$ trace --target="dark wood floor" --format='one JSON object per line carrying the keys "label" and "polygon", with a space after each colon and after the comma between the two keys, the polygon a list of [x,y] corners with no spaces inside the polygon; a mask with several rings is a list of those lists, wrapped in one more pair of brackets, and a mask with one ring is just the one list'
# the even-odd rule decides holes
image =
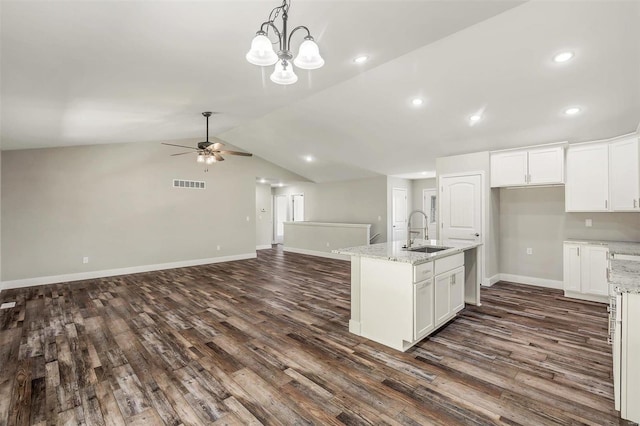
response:
{"label": "dark wood floor", "polygon": [[348,263],[273,250],[260,250],[258,259],[1,292],[0,301],[17,301],[17,307],[0,311],[0,424],[283,424],[448,424],[619,424],[613,408],[610,347],[606,343],[607,313],[604,305],[565,299],[559,291],[502,283],[482,291],[483,307],[467,307],[455,321],[405,354],[348,333],[350,272]]}

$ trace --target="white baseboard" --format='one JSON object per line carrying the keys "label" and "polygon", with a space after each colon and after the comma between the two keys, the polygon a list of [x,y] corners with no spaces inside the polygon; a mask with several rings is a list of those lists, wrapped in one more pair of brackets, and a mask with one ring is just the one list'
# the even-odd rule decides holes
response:
{"label": "white baseboard", "polygon": [[359,321],[355,321],[350,319],[349,322],[349,332],[350,332],[359,336],[361,335],[361,324]]}
{"label": "white baseboard", "polygon": [[582,300],[604,303],[609,303],[609,296],[604,296],[592,295],[575,292],[565,291],[564,293],[565,297]]}
{"label": "white baseboard", "polygon": [[131,267],[105,270],[85,272],[51,276],[37,277],[0,282],[0,290],[58,283],[91,279],[147,272],[186,267],[202,265],[255,258],[257,257],[255,252],[244,254],[234,255],[211,258],[191,260],[149,265]]}
{"label": "white baseboard", "polygon": [[291,252],[301,254],[316,256],[334,259],[339,260],[346,260],[346,261],[350,260],[350,256],[333,253],[329,252],[325,252],[313,250],[289,247],[283,246],[283,251],[287,252]]}
{"label": "white baseboard", "polygon": [[510,274],[501,273],[499,276],[501,281],[506,281],[523,284],[541,287],[557,289],[563,289],[563,281],[547,279],[532,277]]}
{"label": "white baseboard", "polygon": [[492,286],[499,281],[500,281],[500,274],[495,274],[494,276],[486,278],[484,282],[487,283],[483,286],[487,287],[491,287]]}
{"label": "white baseboard", "polygon": [[256,250],[271,249],[272,247],[272,245],[257,245],[256,248]]}

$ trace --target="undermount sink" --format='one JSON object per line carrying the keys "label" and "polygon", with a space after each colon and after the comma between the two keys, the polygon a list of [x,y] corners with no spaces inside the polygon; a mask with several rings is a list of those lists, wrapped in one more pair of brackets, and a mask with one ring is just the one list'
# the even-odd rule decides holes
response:
{"label": "undermount sink", "polygon": [[423,246],[421,247],[417,247],[408,249],[409,251],[418,252],[429,253],[433,253],[449,249],[451,247],[441,247],[427,246]]}

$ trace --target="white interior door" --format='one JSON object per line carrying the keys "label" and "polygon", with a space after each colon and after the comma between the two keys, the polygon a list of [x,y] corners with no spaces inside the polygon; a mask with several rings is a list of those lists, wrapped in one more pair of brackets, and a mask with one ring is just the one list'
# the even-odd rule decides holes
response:
{"label": "white interior door", "polygon": [[407,236],[406,234],[407,218],[407,190],[404,188],[393,188],[392,197],[392,215],[393,237],[394,241],[406,240]]}
{"label": "white interior door", "polygon": [[291,199],[292,203],[292,221],[296,222],[299,221],[304,221],[304,194],[293,194]]}
{"label": "white interior door", "polygon": [[440,240],[483,241],[482,218],[482,178],[480,174],[463,176],[445,177],[440,179],[441,190],[440,217],[441,221]]}
{"label": "white interior door", "polygon": [[[484,195],[483,182],[483,174],[481,172],[462,175],[441,176],[439,180],[440,185],[439,218],[439,239],[444,241],[445,245],[448,240],[484,243],[483,229],[484,217],[483,211],[484,207],[483,199]],[[480,284],[486,280],[485,275],[485,253],[484,244],[471,252],[465,252],[465,284],[464,288],[465,294],[464,298],[465,302],[480,305]]]}
{"label": "white interior door", "polygon": [[[430,239],[437,239],[437,193],[436,189],[423,189],[423,210],[427,215],[428,220],[426,225],[428,230],[428,235]],[[422,218],[422,219],[424,223],[424,218]]]}
{"label": "white interior door", "polygon": [[284,222],[288,221],[288,201],[287,203],[288,195],[275,195],[275,227],[274,234],[276,243],[280,244],[283,242],[284,230]]}

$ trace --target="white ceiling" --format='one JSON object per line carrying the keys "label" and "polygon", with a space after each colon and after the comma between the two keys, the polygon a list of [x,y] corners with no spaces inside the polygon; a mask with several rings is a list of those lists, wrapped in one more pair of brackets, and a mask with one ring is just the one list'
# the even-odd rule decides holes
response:
{"label": "white ceiling", "polygon": [[[201,110],[221,111],[211,122],[211,133],[316,182],[389,174],[432,172],[438,156],[564,140],[577,141],[602,138],[634,130],[640,119],[640,2],[588,1],[558,2],[482,1],[292,1],[290,25],[309,25],[327,62],[324,69],[298,72],[300,80],[295,86],[276,86],[267,79],[270,72],[249,64],[243,59],[252,37],[277,0],[170,2],[57,1],[41,2],[2,1],[2,149],[17,149],[85,144],[177,140],[203,137],[204,127]],[[550,58],[565,48],[577,54],[568,64],[554,64]],[[561,110],[570,105],[580,105],[584,111],[576,117],[564,117]],[[371,54],[371,61],[361,67],[351,61],[360,53]],[[482,109],[484,120],[470,127],[468,116]],[[414,96],[422,96],[426,103],[417,109],[409,103]],[[314,155],[315,162],[304,162],[304,155]]]}

